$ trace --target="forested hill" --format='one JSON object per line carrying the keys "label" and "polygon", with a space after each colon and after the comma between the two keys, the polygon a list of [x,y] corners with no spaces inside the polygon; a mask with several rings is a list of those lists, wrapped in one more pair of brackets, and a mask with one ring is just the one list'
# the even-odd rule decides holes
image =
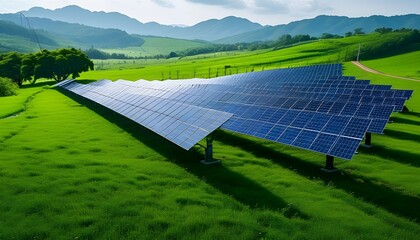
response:
{"label": "forested hill", "polygon": [[416,14],[411,14],[409,15],[405,15],[388,17],[382,16],[375,16],[356,18],[352,18],[341,16],[319,16],[315,18],[292,22],[288,24],[275,26],[268,26],[264,28],[249,32],[226,38],[216,41],[220,43],[255,42],[256,41],[270,41],[278,39],[281,36],[285,34],[295,35],[304,34],[308,34],[315,37],[318,37],[325,33],[335,34],[343,36],[348,32],[352,32],[355,29],[359,28],[366,33],[372,33],[375,29],[383,27],[397,29],[403,28],[420,29],[420,15]]}
{"label": "forested hill", "polygon": [[247,19],[232,16],[221,19],[212,19],[204,21],[188,27],[178,27],[171,25],[163,25],[155,22],[143,23],[138,20],[116,12],[93,12],[74,5],[52,10],[36,7],[22,12],[25,16],[30,17],[48,18],[53,20],[74,23],[103,28],[113,28],[120,29],[129,33],[133,33],[143,35],[157,36],[187,39],[198,39],[220,43],[232,43],[243,42],[266,41],[275,40],[285,34],[295,35],[302,34],[308,34],[315,37],[319,37],[324,33],[342,35],[355,29],[360,28],[367,33],[373,32],[375,29],[383,27],[396,29],[405,28],[412,28],[416,29],[420,28],[420,15],[416,14],[397,16],[377,16],[350,18],[343,16],[327,16],[323,15],[312,19],[306,19],[285,24],[279,23],[275,26],[263,26],[260,24],[252,22]]}
{"label": "forested hill", "polygon": [[[70,45],[84,48],[94,46],[104,48],[126,47],[133,46],[141,46],[144,41],[139,37],[131,35],[119,29],[105,29],[76,24],[50,20],[51,19],[31,17],[27,19],[31,26],[33,30],[34,28],[37,35],[42,36],[41,32],[48,32],[51,38],[63,45]],[[0,20],[3,20],[15,23],[16,24],[3,28],[8,29],[10,26],[17,31],[15,34],[22,35],[29,31],[27,22],[22,20],[21,16],[18,14],[0,14]],[[7,34],[9,30],[2,30]],[[20,24],[24,25],[19,27]]]}
{"label": "forested hill", "polygon": [[201,22],[193,26],[185,27],[180,27],[169,25],[164,25],[154,22],[143,23],[120,13],[114,12],[93,12],[74,5],[52,10],[46,9],[39,7],[35,7],[21,13],[28,17],[37,17],[72,23],[77,23],[89,26],[104,28],[113,28],[120,29],[129,33],[134,34],[168,37],[193,40],[198,39],[211,41],[262,28],[263,26],[257,23],[253,23],[247,19],[235,17],[228,17],[221,19],[212,19]]}

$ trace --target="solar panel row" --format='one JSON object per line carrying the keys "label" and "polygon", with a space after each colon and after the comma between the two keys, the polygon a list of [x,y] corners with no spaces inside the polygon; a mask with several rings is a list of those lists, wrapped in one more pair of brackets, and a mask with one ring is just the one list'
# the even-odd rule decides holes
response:
{"label": "solar panel row", "polygon": [[351,159],[366,132],[382,133],[393,111],[401,111],[405,102],[413,92],[408,90],[394,90],[388,85],[373,85],[367,80],[357,80],[353,77],[342,76],[342,64],[331,64],[306,67],[255,72],[208,79],[173,80],[163,81],[147,81],[141,80],[134,82],[119,80],[115,82],[104,80],[85,85],[69,81],[65,81],[57,85],[98,103],[131,119],[184,148],[188,149],[219,127],[236,132],[262,138],[344,159]]}

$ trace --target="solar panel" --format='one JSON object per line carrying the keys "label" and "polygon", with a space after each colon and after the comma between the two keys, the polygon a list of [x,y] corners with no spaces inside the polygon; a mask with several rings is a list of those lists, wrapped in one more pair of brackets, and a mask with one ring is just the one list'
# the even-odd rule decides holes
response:
{"label": "solar panel", "polygon": [[189,149],[216,129],[220,128],[269,140],[345,159],[351,159],[366,132],[382,133],[390,116],[393,111],[401,111],[405,102],[412,94],[412,90],[394,90],[388,85],[374,85],[368,80],[358,80],[354,77],[342,76],[342,64],[332,64],[246,73],[209,79],[153,81],[139,80],[135,82],[120,80],[114,82],[103,80],[84,85],[71,81],[64,81],[56,85],[102,105],[144,126],[185,149]]}

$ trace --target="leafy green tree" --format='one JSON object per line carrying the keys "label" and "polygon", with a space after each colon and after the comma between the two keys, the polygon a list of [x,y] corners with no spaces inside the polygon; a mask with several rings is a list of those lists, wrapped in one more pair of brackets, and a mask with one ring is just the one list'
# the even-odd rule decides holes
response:
{"label": "leafy green tree", "polygon": [[94,69],[94,64],[85,53],[79,50],[73,48],[69,49],[62,49],[54,50],[52,51],[44,50],[36,55],[37,60],[34,69],[34,82],[40,78],[44,78],[53,79],[57,82],[63,81],[69,77],[76,78],[80,76],[80,73]]}
{"label": "leafy green tree", "polygon": [[381,28],[374,29],[376,30],[374,31],[382,34],[390,33],[394,30],[392,28],[388,28],[383,27]]}
{"label": "leafy green tree", "polygon": [[20,73],[21,71],[21,77],[23,81],[30,81],[34,75],[34,71],[36,63],[37,60],[35,55],[33,54],[26,54],[25,56],[24,54],[21,60]]}
{"label": "leafy green tree", "polygon": [[0,77],[0,97],[5,96],[17,95],[18,87],[11,79],[5,78]]}
{"label": "leafy green tree", "polygon": [[345,35],[345,37],[350,37],[354,34],[353,33],[349,31],[350,32],[346,32]]}
{"label": "leafy green tree", "polygon": [[170,52],[170,54],[166,57],[167,59],[172,58],[179,57],[179,55],[178,54],[174,52]]}
{"label": "leafy green tree", "polygon": [[33,83],[35,83],[37,79],[41,78],[45,78],[49,79],[53,78],[53,69],[55,69],[55,62],[54,64],[55,59],[52,55],[50,51],[46,50],[44,50],[36,54],[36,63],[34,67],[34,79]]}
{"label": "leafy green tree", "polygon": [[354,29],[354,35],[362,35],[366,33],[364,31],[363,33],[363,28],[358,28]]}
{"label": "leafy green tree", "polygon": [[0,55],[0,77],[3,77],[11,79],[19,86],[21,86],[23,82],[23,79],[20,72],[22,55],[18,53],[14,52],[4,54]]}

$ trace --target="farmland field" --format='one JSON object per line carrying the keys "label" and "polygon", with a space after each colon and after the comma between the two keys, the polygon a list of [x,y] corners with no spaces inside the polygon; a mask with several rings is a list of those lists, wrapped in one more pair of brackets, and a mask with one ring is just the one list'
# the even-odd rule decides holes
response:
{"label": "farmland field", "polygon": [[197,41],[177,39],[160,37],[142,36],[141,38],[145,41],[144,44],[138,47],[132,47],[113,49],[102,49],[100,50],[111,54],[114,53],[124,54],[130,57],[142,57],[149,56],[162,55],[167,56],[170,52],[175,51],[180,51],[185,50],[189,48],[202,47],[210,45],[211,44],[201,41]]}
{"label": "farmland field", "polygon": [[[373,135],[373,149],[360,149],[351,162],[337,159],[336,165],[341,171],[332,175],[320,171],[326,156],[268,141],[220,130],[216,134],[214,156],[222,162],[217,166],[204,166],[200,162],[204,151],[198,146],[186,152],[127,119],[71,94],[43,87],[42,83],[21,89],[19,95],[0,99],[0,116],[7,116],[25,109],[18,116],[0,119],[0,239],[245,239],[416,239],[420,234],[420,176],[419,172],[420,146],[420,83],[379,76],[365,72],[348,62],[344,64],[344,75],[355,76],[359,79],[369,79],[376,84],[392,84],[394,88],[415,90],[414,96],[406,103],[411,113],[394,113],[383,135]],[[293,48],[274,51],[238,52],[233,55],[209,56],[201,58],[145,64],[143,68],[131,67],[89,72],[82,75],[82,79],[165,79],[179,71],[179,78],[186,76],[207,77],[208,69],[224,69],[241,72],[299,65],[328,62],[343,56],[343,50],[332,48],[323,52],[308,51],[311,45],[302,45]],[[384,64],[390,59],[376,59],[370,66],[384,72],[394,72]],[[312,45],[321,50],[324,43],[320,41]]]}
{"label": "farmland field", "polygon": [[408,53],[377,60],[362,61],[364,62],[362,63],[371,68],[385,73],[394,75],[399,76],[411,78],[420,79],[420,51],[416,51]]}

